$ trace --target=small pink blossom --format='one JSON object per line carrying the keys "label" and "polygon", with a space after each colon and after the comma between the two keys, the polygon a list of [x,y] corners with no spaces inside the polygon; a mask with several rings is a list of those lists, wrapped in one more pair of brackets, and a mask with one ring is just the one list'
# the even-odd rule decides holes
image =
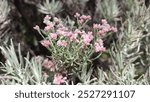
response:
{"label": "small pink blossom", "polygon": [[102,30],[104,30],[106,32],[110,31],[111,29],[110,25],[108,24],[103,24],[102,26]]}
{"label": "small pink blossom", "polygon": [[93,28],[96,29],[101,29],[101,25],[99,24],[93,24]]}
{"label": "small pink blossom", "polygon": [[36,30],[40,30],[39,26],[37,25],[34,27],[32,27]]}
{"label": "small pink blossom", "polygon": [[54,76],[54,78],[53,83],[59,85],[65,82],[67,78],[62,76],[60,73],[56,73]]}
{"label": "small pink blossom", "polygon": [[50,45],[50,41],[48,40],[43,40],[39,42],[45,47],[48,48]]}
{"label": "small pink blossom", "polygon": [[95,52],[101,52],[106,50],[106,49],[103,45],[103,40],[99,39],[98,41],[94,43],[94,46]]}
{"label": "small pink blossom", "polygon": [[54,21],[55,23],[59,23],[59,19],[56,17],[54,17]]}
{"label": "small pink blossom", "polygon": [[53,29],[54,25],[53,23],[49,23],[44,29],[45,32],[46,30],[46,32]]}
{"label": "small pink blossom", "polygon": [[55,71],[55,62],[51,60],[50,60],[47,58],[46,58],[43,63],[42,65],[47,69],[51,71]]}
{"label": "small pink blossom", "polygon": [[89,16],[83,15],[79,18],[85,20],[90,20],[91,18],[91,16],[87,15]]}
{"label": "small pink blossom", "polygon": [[47,14],[44,18],[44,20],[50,20],[52,18],[48,15]]}
{"label": "small pink blossom", "polygon": [[98,35],[103,36],[105,33],[105,31],[101,30],[100,29],[97,33]]}
{"label": "small pink blossom", "polygon": [[88,34],[86,34],[82,35],[83,41],[85,45],[89,45],[90,43],[93,39],[93,37],[92,32],[88,32]]}
{"label": "small pink blossom", "polygon": [[72,35],[71,33],[70,41],[79,42],[77,39],[78,34],[77,33],[73,33]]}
{"label": "small pink blossom", "polygon": [[67,42],[65,40],[59,41],[61,40],[57,41],[57,46],[67,47]]}
{"label": "small pink blossom", "polygon": [[83,24],[84,20],[82,19],[80,19],[79,22],[81,24]]}
{"label": "small pink blossom", "polygon": [[52,39],[56,40],[57,38],[57,34],[55,33],[50,33],[50,35],[51,39]]}
{"label": "small pink blossom", "polygon": [[43,21],[43,24],[44,22],[47,26],[50,22],[51,17],[48,15],[46,15]]}
{"label": "small pink blossom", "polygon": [[81,16],[79,15],[81,14],[77,13],[73,16],[77,18]]}
{"label": "small pink blossom", "polygon": [[72,31],[67,32],[69,31],[66,31],[63,36],[68,37],[69,37],[74,34],[73,33]]}
{"label": "small pink blossom", "polygon": [[101,20],[102,24],[107,24],[107,20],[105,19],[103,19]]}
{"label": "small pink blossom", "polygon": [[116,32],[117,32],[117,28],[113,27],[111,27],[111,31]]}
{"label": "small pink blossom", "polygon": [[65,32],[63,30],[59,29],[57,29],[56,32],[58,35],[64,35]]}

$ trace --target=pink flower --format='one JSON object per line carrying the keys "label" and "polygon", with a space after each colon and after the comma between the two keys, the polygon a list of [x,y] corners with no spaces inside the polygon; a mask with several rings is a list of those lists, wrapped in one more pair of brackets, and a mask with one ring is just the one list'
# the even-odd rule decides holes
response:
{"label": "pink flower", "polygon": [[59,41],[61,40],[57,41],[57,46],[67,47],[67,42],[65,40]]}
{"label": "pink flower", "polygon": [[54,78],[53,83],[59,85],[65,82],[67,78],[62,76],[60,73],[56,73],[54,76]]}
{"label": "pink flower", "polygon": [[103,45],[103,40],[100,39],[96,42],[95,42],[94,46],[95,52],[101,52],[106,50],[106,49]]}
{"label": "pink flower", "polygon": [[55,23],[59,23],[59,19],[56,17],[54,17],[54,21]]}
{"label": "pink flower", "polygon": [[88,32],[88,34],[86,34],[82,35],[83,41],[85,45],[89,45],[90,43],[93,39],[93,37],[92,32]]}
{"label": "pink flower", "polygon": [[102,30],[104,30],[106,32],[110,31],[111,29],[110,25],[108,24],[103,24],[102,26]]}
{"label": "pink flower", "polygon": [[39,42],[45,47],[48,48],[50,45],[50,41],[48,40],[43,40]]}
{"label": "pink flower", "polygon": [[47,69],[49,69],[51,71],[55,71],[55,62],[51,60],[48,60],[48,58],[46,58],[43,63],[42,65]]}
{"label": "pink flower", "polygon": [[69,37],[71,35],[69,34],[73,32],[68,31],[68,28],[63,26],[61,27],[59,27],[56,31],[57,34],[60,35],[67,37]]}
{"label": "pink flower", "polygon": [[81,17],[80,15],[79,22],[81,24],[83,24],[86,20],[90,20],[91,18],[91,16],[82,15]]}
{"label": "pink flower", "polygon": [[52,18],[48,15],[47,14],[44,18],[44,20],[50,20]]}
{"label": "pink flower", "polygon": [[93,24],[93,28],[96,29],[101,29],[101,25],[99,24]]}
{"label": "pink flower", "polygon": [[73,32],[71,31],[67,32],[69,31],[66,31],[63,36],[67,37],[71,37],[72,34],[73,36]]}
{"label": "pink flower", "polygon": [[59,35],[63,35],[64,34],[64,30],[63,32],[60,28],[56,30],[56,33]]}
{"label": "pink flower", "polygon": [[117,32],[117,28],[113,27],[111,27],[111,31],[116,32]]}
{"label": "pink flower", "polygon": [[101,20],[102,24],[107,24],[107,20],[105,19],[103,19]]}
{"label": "pink flower", "polygon": [[46,30],[46,32],[53,29],[54,25],[53,23],[49,23],[44,29],[45,32]]}
{"label": "pink flower", "polygon": [[77,39],[78,34],[76,33],[72,33],[70,39],[70,41],[79,42]]}
{"label": "pink flower", "polygon": [[43,21],[43,23],[45,23],[47,25],[52,22],[50,22],[51,17],[48,15],[46,15]]}
{"label": "pink flower", "polygon": [[83,24],[84,20],[82,19],[80,19],[79,22],[81,24]]}
{"label": "pink flower", "polygon": [[89,16],[83,15],[79,18],[85,20],[90,20],[91,18],[91,16],[87,15]]}
{"label": "pink flower", "polygon": [[77,13],[73,16],[77,18],[81,16],[79,15],[81,14]]}
{"label": "pink flower", "polygon": [[51,39],[52,39],[56,40],[57,38],[57,34],[55,33],[50,33],[50,35]]}
{"label": "pink flower", "polygon": [[34,27],[32,27],[36,30],[40,30],[39,26],[37,25]]}
{"label": "pink flower", "polygon": [[101,30],[97,32],[98,35],[103,36],[105,33],[105,31]]}

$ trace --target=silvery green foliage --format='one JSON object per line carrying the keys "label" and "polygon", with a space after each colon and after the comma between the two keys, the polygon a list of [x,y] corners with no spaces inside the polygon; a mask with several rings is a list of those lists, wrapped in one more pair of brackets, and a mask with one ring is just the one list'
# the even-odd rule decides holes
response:
{"label": "silvery green foliage", "polygon": [[62,3],[59,1],[52,0],[51,2],[48,0],[44,0],[46,1],[42,4],[40,4],[37,6],[39,10],[41,13],[46,14],[54,15],[59,12],[62,11]]}
{"label": "silvery green foliage", "polygon": [[8,18],[8,15],[10,11],[10,6],[8,5],[8,1],[6,0],[0,0],[0,46],[3,41],[4,44],[4,41],[5,43],[8,37],[7,35],[7,38],[5,37],[7,33],[8,36],[9,29],[10,30],[8,26],[10,23],[11,19]]}
{"label": "silvery green foliage", "polygon": [[[136,9],[133,5],[133,9],[131,6],[131,12],[128,12],[127,15],[128,19],[126,20],[125,25],[122,31],[122,34],[124,34],[125,42],[123,43],[127,43],[124,46],[123,51],[124,49],[124,54],[125,54],[127,59],[131,59],[134,64],[135,64],[138,69],[140,69],[142,68],[144,72],[147,68],[147,66],[148,64],[145,58],[147,58],[149,52],[145,50],[146,46],[148,47],[146,48],[150,48],[146,45],[149,45],[149,42],[146,41],[149,39],[150,34],[148,33],[150,30],[150,12],[150,8],[146,8],[144,4],[143,5],[138,3],[133,3],[136,4]],[[147,55],[145,53],[146,51]],[[134,7],[134,12],[133,10]],[[125,27],[126,26],[128,27]]]}
{"label": "silvery green foliage", "polygon": [[21,56],[20,45],[18,45],[18,54],[16,54],[13,43],[12,42],[11,40],[11,45],[8,47],[0,47],[1,50],[3,54],[6,59],[6,62],[4,63],[0,63],[3,65],[0,68],[0,69],[5,73],[0,75],[0,83],[3,84],[9,85],[14,84],[12,85],[17,84],[26,85],[33,84],[31,85],[38,84],[44,84],[46,81],[46,77],[45,79],[42,75],[42,67],[41,62],[38,63],[35,59],[35,58],[30,59],[28,53],[26,57]]}
{"label": "silvery green foliage", "polygon": [[[127,16],[126,20],[125,21],[122,25],[120,29],[121,30],[119,34],[118,35],[118,42],[114,44],[110,53],[113,62],[113,66],[111,66],[111,69],[115,69],[117,71],[112,71],[113,73],[113,77],[114,75],[117,79],[116,83],[121,84],[129,85],[134,84],[149,84],[149,61],[150,47],[149,45],[150,43],[148,42],[150,34],[148,33],[149,31],[150,23],[149,25],[150,15],[150,9],[145,7],[145,5],[141,5],[136,1],[133,5],[127,5],[132,7],[127,7],[129,8],[129,12],[126,12]],[[128,1],[130,0],[125,0]],[[132,6],[135,5],[137,6]]]}
{"label": "silvery green foliage", "polygon": [[126,85],[130,85],[145,84],[149,84],[149,83],[146,76],[144,74],[139,77],[136,79],[135,77],[139,76],[136,73],[136,68],[134,63],[132,63],[132,59],[126,59],[126,54],[125,56],[124,51],[117,48],[112,48],[110,51],[111,56],[113,63],[111,67],[110,65],[111,74],[110,74],[112,77],[107,78],[112,81],[112,84]]}
{"label": "silvery green foliage", "polygon": [[106,0],[100,1],[102,0],[97,0],[96,5],[96,15],[97,13],[98,17],[103,18],[110,20],[112,20],[117,17],[117,16],[119,12],[118,3],[117,5],[117,0]]}

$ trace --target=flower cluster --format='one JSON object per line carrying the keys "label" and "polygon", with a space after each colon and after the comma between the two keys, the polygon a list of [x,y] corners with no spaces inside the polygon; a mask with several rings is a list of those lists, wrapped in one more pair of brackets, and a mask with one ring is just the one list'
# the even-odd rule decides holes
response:
{"label": "flower cluster", "polygon": [[65,82],[67,78],[65,77],[63,77],[61,73],[56,73],[54,76],[54,78],[53,83],[57,85],[59,85]]}
{"label": "flower cluster", "polygon": [[48,48],[50,45],[50,41],[48,40],[43,40],[39,42],[45,47]]}
{"label": "flower cluster", "polygon": [[117,32],[117,28],[113,27],[111,27],[105,19],[102,19],[101,22],[101,24],[93,24],[93,27],[96,31],[97,29],[97,35],[104,36],[105,34],[106,33],[112,31],[113,32]]}
{"label": "flower cluster", "polygon": [[95,52],[101,52],[106,50],[106,49],[103,44],[103,40],[100,39],[94,43],[94,46]]}
{"label": "flower cluster", "polygon": [[91,20],[91,16],[87,15],[89,16],[83,15],[79,16],[81,15],[78,13],[77,13],[73,16],[77,18],[80,24],[82,24],[89,20]]}
{"label": "flower cluster", "polygon": [[[47,36],[43,38],[45,39],[39,42],[44,46],[44,47],[49,48],[52,53],[52,56],[56,61],[51,60],[47,59],[44,60],[42,66],[43,64],[43,67],[55,73],[54,75],[54,79],[53,83],[56,84],[61,84],[65,82],[66,81],[66,77],[64,77],[60,74],[62,73],[56,73],[59,72],[59,68],[70,67],[80,67],[73,63],[79,63],[84,62],[86,58],[91,58],[90,57],[90,55],[95,52],[100,54],[104,51],[106,50],[102,39],[104,36],[106,34],[110,32],[117,32],[117,29],[114,27],[110,26],[106,20],[104,19],[98,24],[93,24],[93,30],[89,31],[85,31],[84,28],[85,27],[80,27],[81,26],[91,19],[91,17],[90,16],[82,15],[78,14],[80,13],[76,13],[74,17],[75,17],[77,18],[77,22],[79,22],[79,27],[73,29],[71,29],[62,23],[64,22],[62,21],[56,17],[53,17],[53,18],[47,15],[44,19],[43,22],[46,26],[45,27],[43,31],[42,29],[42,33],[40,32],[41,35],[44,31],[44,35]],[[39,31],[39,26],[35,26],[34,29]],[[91,60],[89,59],[86,61]],[[57,66],[57,71],[56,69]],[[56,62],[57,60],[57,64]]]}

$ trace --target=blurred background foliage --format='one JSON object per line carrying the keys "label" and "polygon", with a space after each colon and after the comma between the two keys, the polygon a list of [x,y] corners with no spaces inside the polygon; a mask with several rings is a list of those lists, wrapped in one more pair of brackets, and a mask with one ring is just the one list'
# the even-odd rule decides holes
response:
{"label": "blurred background foliage", "polygon": [[[37,23],[40,27],[44,27],[42,19],[48,14],[52,16],[56,16],[62,19],[71,26],[72,23],[74,23],[74,14],[77,12],[81,14],[91,15],[92,21],[87,24],[87,30],[92,28],[93,23],[100,22],[101,19],[107,19],[110,24],[115,26],[119,29],[117,34],[112,34],[108,36],[104,39],[104,43],[108,50],[108,52],[104,53],[98,61],[96,61],[97,66],[94,70],[98,70],[94,77],[92,75],[93,71],[87,72],[84,69],[82,74],[77,77],[81,80],[73,83],[90,84],[150,84],[150,5],[150,0],[0,0],[0,46],[7,46],[11,44],[10,39],[13,39],[14,44],[14,48],[17,49],[18,43],[20,43],[21,47],[22,56],[24,56],[29,52],[31,56],[35,56],[40,55],[45,56],[50,54],[45,48],[41,46],[39,42],[42,38],[33,28]],[[4,56],[0,55],[0,61],[5,62]],[[16,50],[17,54],[19,52]]]}

